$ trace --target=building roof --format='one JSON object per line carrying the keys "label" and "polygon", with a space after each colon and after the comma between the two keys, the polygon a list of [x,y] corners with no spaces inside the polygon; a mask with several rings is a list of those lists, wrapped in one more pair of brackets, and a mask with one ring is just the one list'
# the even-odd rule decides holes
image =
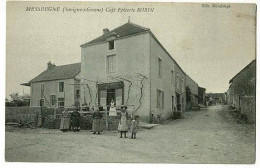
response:
{"label": "building roof", "polygon": [[46,70],[28,82],[29,84],[35,82],[47,81],[54,80],[65,79],[69,79],[74,77],[80,72],[81,68],[81,63],[73,63],[75,64],[70,64],[58,66],[55,66],[51,68]]}
{"label": "building roof", "polygon": [[255,63],[256,63],[256,59],[255,59],[252,61],[245,67],[234,76],[229,82],[230,83],[232,83],[234,78],[236,77],[243,71],[252,64]]}
{"label": "building roof", "polygon": [[106,41],[110,36],[116,35],[118,37],[123,37],[127,36],[141,33],[149,31],[150,29],[142,27],[133,23],[129,22],[125,24],[114,29],[110,31],[106,34],[104,34],[101,36],[82,45],[80,46],[85,46],[94,44]]}
{"label": "building roof", "polygon": [[108,33],[97,38],[86,43],[81,45],[81,47],[92,45],[104,42],[111,36],[117,35],[117,38],[121,38],[133,35],[135,35],[143,33],[149,32],[151,36],[155,39],[162,48],[174,62],[180,69],[184,74],[186,74],[176,61],[173,58],[160,42],[152,32],[149,28],[146,28],[138,25],[131,22],[130,22],[123,24],[123,25],[116,28],[112,30]]}

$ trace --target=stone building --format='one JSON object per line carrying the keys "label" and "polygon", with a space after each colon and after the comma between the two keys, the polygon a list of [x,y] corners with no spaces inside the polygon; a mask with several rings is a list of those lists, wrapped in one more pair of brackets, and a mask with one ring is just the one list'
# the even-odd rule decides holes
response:
{"label": "stone building", "polygon": [[227,92],[227,100],[228,104],[232,104],[235,108],[240,110],[241,114],[245,114],[247,117],[248,121],[253,123],[255,122],[256,104],[256,60],[254,60],[251,62],[243,69],[230,80],[229,84],[230,84],[229,88]]}
{"label": "stone building", "polygon": [[74,102],[80,102],[80,77],[79,79],[81,68],[81,63],[79,63],[57,66],[49,62],[47,65],[47,69],[43,72],[31,80],[27,83],[24,83],[20,85],[30,86],[30,106],[56,107],[70,107],[76,103]]}
{"label": "stone building", "polygon": [[186,109],[188,110],[197,109],[198,107],[198,84],[190,77],[188,76],[190,75],[186,75]]}
{"label": "stone building", "polygon": [[229,104],[233,104],[235,107],[239,109],[240,107],[240,101],[241,97],[246,96],[255,96],[256,94],[256,60],[251,61],[248,65],[232,78],[229,82],[230,85],[228,90],[227,92],[228,98],[228,102]]}
{"label": "stone building", "polygon": [[[142,120],[149,120],[151,114],[162,114],[162,118],[170,118],[173,114],[173,110],[177,108],[178,103],[180,112],[184,112],[186,107],[186,74],[178,64],[157,39],[150,29],[129,22],[112,30],[105,28],[102,35],[93,40],[81,45],[81,82],[83,86],[87,86],[82,91],[87,93],[84,100],[90,106],[94,105],[105,106],[109,106],[113,98],[118,110],[122,104],[127,105],[130,112],[140,116]],[[81,101],[83,104],[83,97]]]}

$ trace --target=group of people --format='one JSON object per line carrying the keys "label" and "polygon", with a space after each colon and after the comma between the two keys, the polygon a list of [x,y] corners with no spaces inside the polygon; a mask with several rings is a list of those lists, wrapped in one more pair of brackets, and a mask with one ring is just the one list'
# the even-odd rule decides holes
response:
{"label": "group of people", "polygon": [[[79,109],[73,108],[73,112],[72,112],[70,117],[69,114],[66,110],[62,112],[62,116],[60,126],[61,131],[67,131],[70,129],[72,129],[74,131],[79,131],[80,129],[80,114],[78,110]],[[124,133],[124,138],[127,138],[126,134],[128,131],[128,117],[127,106],[123,105],[121,107],[121,111],[119,117],[118,131],[120,132],[120,137],[121,139]],[[99,134],[103,131],[102,120],[102,114],[99,110],[98,108],[94,108],[94,106],[91,110],[93,111],[92,118],[93,122],[92,123],[92,130],[93,134]],[[138,127],[137,124],[136,118],[135,116],[131,116],[131,124],[129,132],[131,133],[131,139],[136,139],[137,127]]]}
{"label": "group of people", "polygon": [[69,112],[65,110],[62,113],[60,125],[60,130],[64,132],[70,130],[71,128],[73,132],[81,130],[80,129],[80,114],[77,108],[75,107],[72,108],[73,111],[70,116],[69,113]]}

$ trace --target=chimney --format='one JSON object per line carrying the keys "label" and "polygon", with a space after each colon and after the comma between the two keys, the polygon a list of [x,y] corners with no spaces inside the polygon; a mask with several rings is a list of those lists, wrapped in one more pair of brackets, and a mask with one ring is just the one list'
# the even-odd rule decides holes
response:
{"label": "chimney", "polygon": [[103,35],[108,34],[109,33],[109,29],[108,28],[104,28],[103,31]]}
{"label": "chimney", "polygon": [[57,65],[53,64],[49,61],[47,64],[47,69],[50,69],[56,66]]}

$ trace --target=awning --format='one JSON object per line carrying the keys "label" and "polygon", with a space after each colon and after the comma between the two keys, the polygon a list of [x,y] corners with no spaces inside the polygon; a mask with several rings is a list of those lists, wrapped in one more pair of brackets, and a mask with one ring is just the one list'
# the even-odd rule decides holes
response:
{"label": "awning", "polygon": [[100,90],[115,89],[119,89],[124,87],[124,83],[122,82],[114,82],[110,83],[106,83],[98,84],[98,89]]}

